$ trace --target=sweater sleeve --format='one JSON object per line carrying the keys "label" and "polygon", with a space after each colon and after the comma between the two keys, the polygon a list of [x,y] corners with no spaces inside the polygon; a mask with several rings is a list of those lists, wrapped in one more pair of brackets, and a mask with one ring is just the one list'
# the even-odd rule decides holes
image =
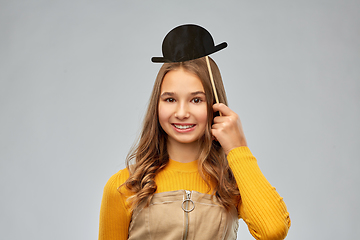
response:
{"label": "sweater sleeve", "polygon": [[125,169],[120,171],[111,177],[108,181],[104,188],[103,196],[101,204],[99,226],[99,240],[126,240],[128,237],[128,230],[131,218],[131,212],[127,206],[125,202],[125,196],[118,191],[118,187],[123,183],[124,183],[129,176],[127,169]]}
{"label": "sweater sleeve", "polygon": [[260,240],[271,239],[284,239],[286,236],[291,223],[283,198],[280,197],[275,188],[271,186],[260,170],[257,161],[250,151],[248,147],[240,147],[230,151],[227,157],[229,165],[232,170],[240,192],[241,198],[238,207],[239,216],[244,220],[248,227],[251,234],[254,238]]}

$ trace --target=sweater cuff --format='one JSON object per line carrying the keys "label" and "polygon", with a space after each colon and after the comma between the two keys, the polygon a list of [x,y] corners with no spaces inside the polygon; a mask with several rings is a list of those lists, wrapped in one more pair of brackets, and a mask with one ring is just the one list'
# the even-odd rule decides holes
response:
{"label": "sweater cuff", "polygon": [[240,158],[239,157],[243,159],[254,160],[256,161],[255,157],[253,155],[250,150],[247,146],[240,146],[242,147],[238,147],[231,150],[227,156],[228,161],[237,161],[235,160]]}

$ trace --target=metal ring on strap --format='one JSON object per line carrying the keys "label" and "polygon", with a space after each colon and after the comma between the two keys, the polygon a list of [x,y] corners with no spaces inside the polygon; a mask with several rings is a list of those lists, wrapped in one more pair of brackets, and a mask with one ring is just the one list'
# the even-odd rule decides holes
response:
{"label": "metal ring on strap", "polygon": [[[184,200],[183,201],[181,206],[183,210],[183,211],[188,212],[190,212],[194,210],[195,206],[194,202],[190,199],[186,199]],[[193,207],[190,209],[189,210],[184,208],[184,204],[187,200],[188,201],[192,203]]]}

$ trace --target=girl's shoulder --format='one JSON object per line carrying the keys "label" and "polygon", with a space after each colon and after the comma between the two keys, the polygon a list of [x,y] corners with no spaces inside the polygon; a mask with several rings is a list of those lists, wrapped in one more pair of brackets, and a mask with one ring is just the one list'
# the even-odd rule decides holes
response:
{"label": "girl's shoulder", "polygon": [[125,168],[118,171],[118,172],[113,175],[112,175],[110,179],[113,179],[119,181],[124,181],[124,182],[128,179],[130,174],[129,175],[129,171],[128,168]]}
{"label": "girl's shoulder", "polygon": [[117,192],[118,192],[119,188],[129,177],[129,170],[126,168],[124,168],[111,176],[107,182],[105,186],[104,191]]}

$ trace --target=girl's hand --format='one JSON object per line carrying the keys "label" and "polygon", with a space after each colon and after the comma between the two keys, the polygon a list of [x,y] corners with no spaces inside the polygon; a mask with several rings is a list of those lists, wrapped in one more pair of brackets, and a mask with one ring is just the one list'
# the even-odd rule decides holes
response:
{"label": "girl's hand", "polygon": [[242,127],[240,119],[237,114],[224,104],[220,103],[221,104],[214,104],[213,107],[214,112],[218,111],[221,112],[222,116],[218,116],[214,118],[214,123],[211,130],[213,136],[218,140],[227,155],[232,149],[242,146],[247,146],[246,139]]}

